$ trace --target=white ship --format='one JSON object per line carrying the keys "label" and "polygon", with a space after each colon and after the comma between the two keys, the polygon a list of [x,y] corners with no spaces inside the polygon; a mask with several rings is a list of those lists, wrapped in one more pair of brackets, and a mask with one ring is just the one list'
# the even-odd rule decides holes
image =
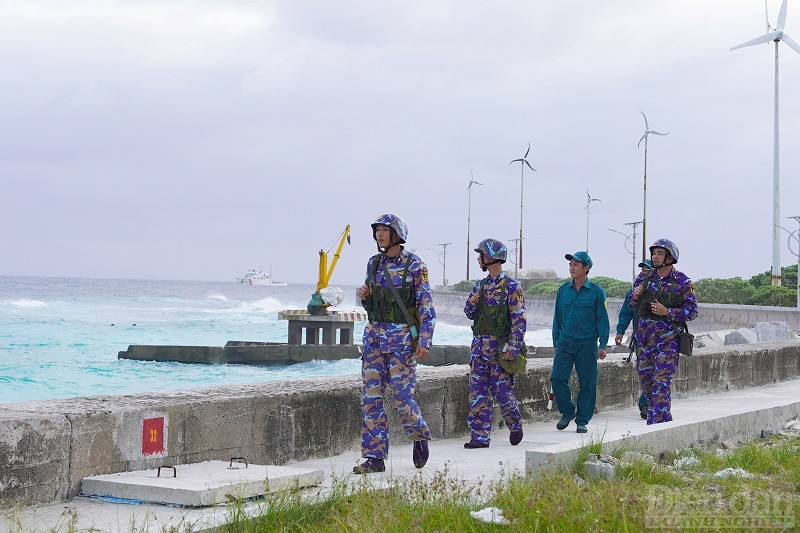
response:
{"label": "white ship", "polygon": [[265,286],[287,286],[287,282],[281,282],[273,280],[271,274],[255,269],[251,269],[246,272],[244,276],[236,279],[241,284]]}

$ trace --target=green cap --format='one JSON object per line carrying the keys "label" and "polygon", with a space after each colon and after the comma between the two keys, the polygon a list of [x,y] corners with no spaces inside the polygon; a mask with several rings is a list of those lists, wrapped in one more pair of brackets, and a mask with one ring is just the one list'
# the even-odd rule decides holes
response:
{"label": "green cap", "polygon": [[573,259],[577,261],[585,263],[591,270],[593,264],[591,259],[587,252],[583,251],[578,251],[572,254],[566,254],[565,257],[568,261]]}

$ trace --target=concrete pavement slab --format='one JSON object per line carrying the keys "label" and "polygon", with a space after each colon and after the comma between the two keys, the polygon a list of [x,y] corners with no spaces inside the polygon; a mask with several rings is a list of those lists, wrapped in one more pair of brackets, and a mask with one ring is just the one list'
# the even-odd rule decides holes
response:
{"label": "concrete pavement slab", "polygon": [[129,472],[90,476],[83,479],[81,485],[81,494],[85,496],[96,496],[184,506],[208,506],[237,499],[242,500],[282,490],[301,488],[320,484],[324,477],[322,470],[282,466],[249,464],[231,461],[210,461]]}

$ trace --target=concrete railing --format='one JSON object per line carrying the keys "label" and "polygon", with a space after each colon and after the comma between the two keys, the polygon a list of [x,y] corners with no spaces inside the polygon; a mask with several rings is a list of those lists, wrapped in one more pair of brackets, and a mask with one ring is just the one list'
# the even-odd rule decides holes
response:
{"label": "concrete railing", "polygon": [[[86,476],[245,456],[255,464],[279,464],[354,451],[354,465],[360,445],[361,412],[360,403],[360,376],[333,377],[162,392],[4,404],[0,417],[0,507],[66,501],[79,493],[81,480]],[[693,357],[683,357],[673,385],[677,397],[691,393],[752,387],[798,378],[800,371],[800,342],[795,342],[698,349]],[[419,370],[416,396],[435,439],[467,435],[468,366],[456,365]],[[617,357],[600,363],[597,407],[603,409],[632,406],[640,391],[634,367]],[[546,410],[551,362],[547,359],[531,359],[526,373],[518,377],[515,389],[525,421],[555,419],[555,413]],[[406,440],[395,414],[388,405],[391,442]]]}

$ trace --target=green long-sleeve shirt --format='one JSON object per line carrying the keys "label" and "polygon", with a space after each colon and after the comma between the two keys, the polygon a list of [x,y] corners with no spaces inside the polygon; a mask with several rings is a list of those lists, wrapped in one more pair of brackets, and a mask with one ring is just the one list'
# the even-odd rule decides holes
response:
{"label": "green long-sleeve shirt", "polygon": [[610,331],[605,292],[603,288],[587,279],[580,290],[576,290],[573,279],[564,283],[558,289],[555,306],[552,335],[554,347],[562,336],[567,339],[579,342],[597,340],[600,348],[607,349]]}

